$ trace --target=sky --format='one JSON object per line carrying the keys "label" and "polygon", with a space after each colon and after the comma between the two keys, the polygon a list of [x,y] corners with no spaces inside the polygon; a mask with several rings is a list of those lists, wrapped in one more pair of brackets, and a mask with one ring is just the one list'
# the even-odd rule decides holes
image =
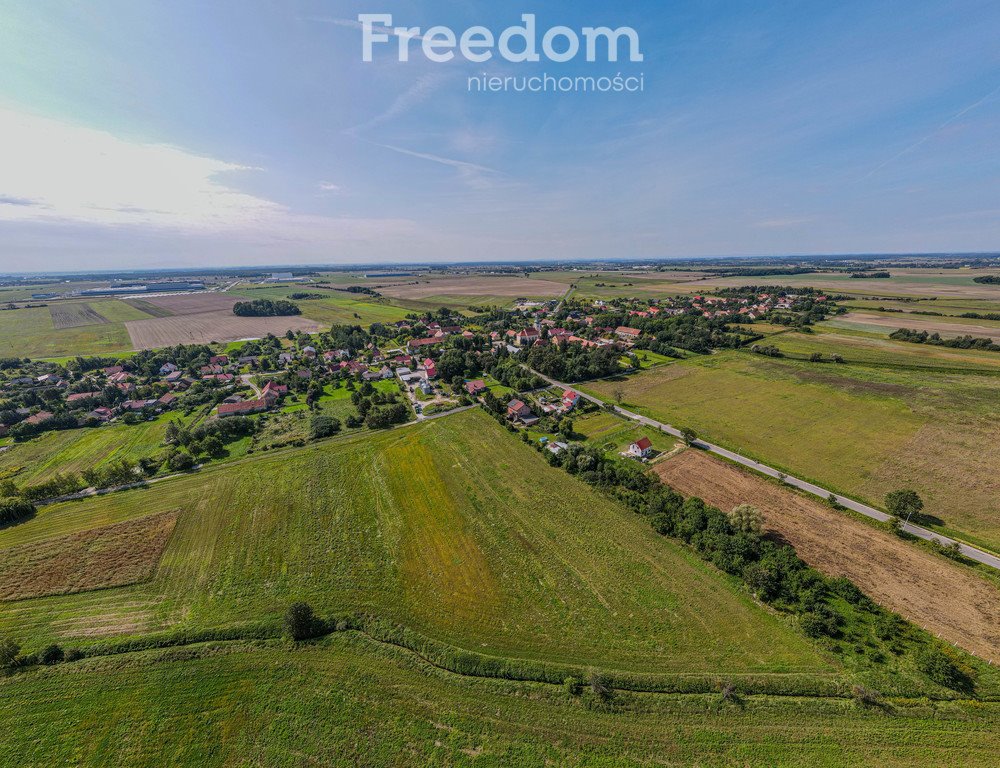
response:
{"label": "sky", "polygon": [[[0,0],[0,271],[565,259],[654,258],[737,255],[996,251],[1000,244],[1000,3],[963,1],[719,2],[433,2],[422,0],[162,0]],[[394,35],[364,62],[359,14],[392,14],[394,26],[502,31],[535,13],[538,39],[551,27],[634,27],[643,61],[620,60],[508,62],[497,53],[487,62],[428,60],[419,37],[408,41],[409,61],[399,62]],[[468,81],[483,74],[493,77],[642,77],[642,92],[477,92]]]}

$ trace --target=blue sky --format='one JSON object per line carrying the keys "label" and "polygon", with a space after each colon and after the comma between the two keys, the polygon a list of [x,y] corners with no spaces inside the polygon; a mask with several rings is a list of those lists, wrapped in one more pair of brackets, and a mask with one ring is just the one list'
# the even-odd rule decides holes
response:
{"label": "blue sky", "polygon": [[[756,254],[997,250],[1000,240],[1000,6],[995,2],[730,2],[536,3],[305,0],[16,2],[0,0],[0,270],[567,258],[618,258]],[[392,13],[396,25],[504,28],[535,12],[539,27],[633,26],[640,36],[644,62],[432,63],[414,45],[410,62],[398,62],[390,45],[377,48],[374,62],[362,62],[358,13]],[[468,78],[484,72],[499,76],[644,74],[644,92],[595,94],[469,93]]]}

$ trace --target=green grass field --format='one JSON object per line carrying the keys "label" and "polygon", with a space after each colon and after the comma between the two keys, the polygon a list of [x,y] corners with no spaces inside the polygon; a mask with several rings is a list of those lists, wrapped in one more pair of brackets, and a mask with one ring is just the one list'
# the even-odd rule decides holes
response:
{"label": "green grass field", "polygon": [[166,413],[155,420],[133,425],[118,423],[92,428],[48,432],[34,439],[21,443],[9,443],[8,449],[0,454],[0,477],[12,477],[18,485],[29,485],[45,481],[57,473],[79,472],[115,460],[125,458],[136,460],[154,453],[161,447],[167,423],[171,420],[190,421],[178,413]]}
{"label": "green grass field", "polygon": [[105,313],[109,304],[120,304],[132,312],[139,311],[120,302],[94,302],[90,305],[111,322],[58,329],[54,326],[49,307],[37,307],[0,312],[0,356],[12,356],[38,358],[53,358],[80,355],[107,355],[130,350],[131,343],[124,324]]}
{"label": "green grass field", "polygon": [[297,649],[280,643],[139,653],[48,668],[0,680],[0,715],[6,727],[0,745],[0,765],[49,765],[208,766],[397,765],[640,766],[657,765],[841,767],[993,766],[1000,741],[1000,713],[996,704],[898,703],[890,710],[864,710],[850,701],[755,697],[723,704],[718,695],[679,696],[619,693],[611,705],[590,705],[590,697],[572,698],[557,686],[465,678],[439,671],[410,654],[349,633]]}
{"label": "green grass field", "polygon": [[813,364],[800,360],[763,358],[744,351],[730,351],[656,368],[624,380],[595,382],[583,389],[609,400],[620,390],[626,407],[678,426],[689,426],[714,442],[878,506],[888,491],[911,486],[926,500],[927,525],[1000,551],[1000,509],[992,489],[998,457],[996,437],[1000,423],[1000,384],[994,360],[980,366],[980,354],[888,342],[861,335],[818,333],[814,335],[782,334],[773,340],[780,348],[803,358],[808,351],[843,355],[847,364]]}
{"label": "green grass field", "polygon": [[162,512],[178,511],[178,522],[155,575],[148,584],[0,605],[0,631],[14,633],[32,647],[55,637],[77,641],[167,629],[197,629],[250,621],[277,621],[289,602],[304,598],[322,612],[363,611],[389,618],[436,639],[487,654],[647,673],[699,672],[831,674],[838,668],[780,618],[769,613],[694,556],[655,535],[647,524],[560,470],[551,468],[530,448],[506,433],[479,410],[415,426],[235,461],[138,490],[41,508],[34,520],[0,531],[0,553],[5,548]]}

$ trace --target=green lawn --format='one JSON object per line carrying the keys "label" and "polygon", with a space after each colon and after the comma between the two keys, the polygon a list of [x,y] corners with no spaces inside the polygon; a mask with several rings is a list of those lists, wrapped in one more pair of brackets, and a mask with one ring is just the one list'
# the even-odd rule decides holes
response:
{"label": "green lawn", "polygon": [[54,637],[77,641],[169,629],[218,627],[245,621],[277,621],[291,600],[308,599],[320,612],[363,611],[389,618],[439,640],[487,654],[647,673],[706,672],[724,674],[779,673],[827,676],[839,668],[785,621],[761,608],[740,589],[695,556],[656,535],[646,523],[561,470],[548,467],[539,456],[478,409],[399,430],[344,438],[296,450],[256,455],[141,489],[42,508],[33,520],[0,531],[0,549],[160,512],[179,511],[178,523],[154,577],[148,583],[96,592],[21,601],[0,607],[0,632],[11,632],[32,648]]}
{"label": "green lawn", "polygon": [[782,334],[774,340],[778,346],[803,357],[806,351],[843,354],[848,364],[812,364],[800,360],[764,358],[745,351],[730,351],[658,368],[622,380],[595,382],[584,389],[609,400],[620,390],[626,407],[678,426],[691,426],[707,439],[878,506],[888,491],[911,486],[924,497],[929,517],[922,522],[1000,551],[1000,515],[993,490],[998,454],[997,431],[1000,426],[1000,381],[994,366],[977,369],[976,354],[924,349],[917,345],[873,344],[859,336]]}
{"label": "green lawn", "polygon": [[464,678],[435,670],[409,653],[376,644],[350,633],[298,648],[275,644],[152,652],[78,662],[0,679],[0,714],[5,726],[0,751],[2,765],[235,766],[365,765],[606,766],[681,765],[822,768],[880,765],[884,768],[994,766],[1000,742],[1000,713],[996,704],[961,705],[898,701],[890,710],[863,710],[851,701],[753,697],[726,705],[718,695],[679,696],[619,693],[611,706],[592,705],[590,695],[573,699],[557,686]]}

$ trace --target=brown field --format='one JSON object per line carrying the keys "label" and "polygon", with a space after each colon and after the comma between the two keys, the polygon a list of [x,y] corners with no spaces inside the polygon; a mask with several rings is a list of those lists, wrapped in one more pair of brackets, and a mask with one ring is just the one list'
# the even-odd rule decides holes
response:
{"label": "brown field", "polygon": [[63,329],[81,326],[105,324],[110,321],[92,308],[88,303],[54,303],[49,305],[49,310],[52,320],[55,329]]}
{"label": "brown field", "polygon": [[[184,294],[145,297],[136,301],[165,311],[170,315],[184,315],[197,314],[223,310],[231,311],[234,304],[239,301],[245,301],[247,297],[215,292]],[[144,311],[150,311],[147,307],[139,306]]]}
{"label": "brown field", "polygon": [[470,276],[427,280],[417,278],[417,284],[403,284],[381,288],[380,292],[387,296],[405,299],[420,299],[432,296],[452,295],[465,296],[544,297],[556,298],[565,293],[567,286],[562,283],[546,280],[511,277]]}
{"label": "brown field", "polygon": [[294,331],[316,332],[325,327],[315,321],[300,316],[280,317],[239,317],[232,314],[231,309],[213,311],[134,321],[125,323],[134,349],[150,349],[181,344],[198,344],[214,342],[223,342],[262,337],[270,333],[280,336],[290,329]]}
{"label": "brown field", "polygon": [[0,599],[5,601],[81,592],[136,583],[151,575],[176,524],[177,514],[170,512],[13,547],[3,551],[0,560]]}
{"label": "brown field", "polygon": [[141,299],[124,299],[123,302],[153,317],[164,317],[173,315],[174,313],[164,307],[153,304],[148,301]]}
{"label": "brown field", "polygon": [[956,322],[952,319],[945,319],[918,315],[893,313],[889,314],[856,312],[850,312],[835,319],[835,324],[856,324],[860,326],[876,326],[894,331],[901,328],[938,333],[945,338],[949,338],[967,335],[992,338],[995,343],[1000,343],[1000,329],[997,325],[981,324],[974,320],[966,322]]}
{"label": "brown field", "polygon": [[655,470],[663,481],[685,495],[696,496],[727,512],[740,503],[751,503],[762,511],[765,529],[777,534],[789,542],[806,562],[829,575],[847,577],[880,604],[986,660],[1000,661],[1000,589],[961,565],[955,564],[825,505],[701,452],[690,449],[656,466]]}

